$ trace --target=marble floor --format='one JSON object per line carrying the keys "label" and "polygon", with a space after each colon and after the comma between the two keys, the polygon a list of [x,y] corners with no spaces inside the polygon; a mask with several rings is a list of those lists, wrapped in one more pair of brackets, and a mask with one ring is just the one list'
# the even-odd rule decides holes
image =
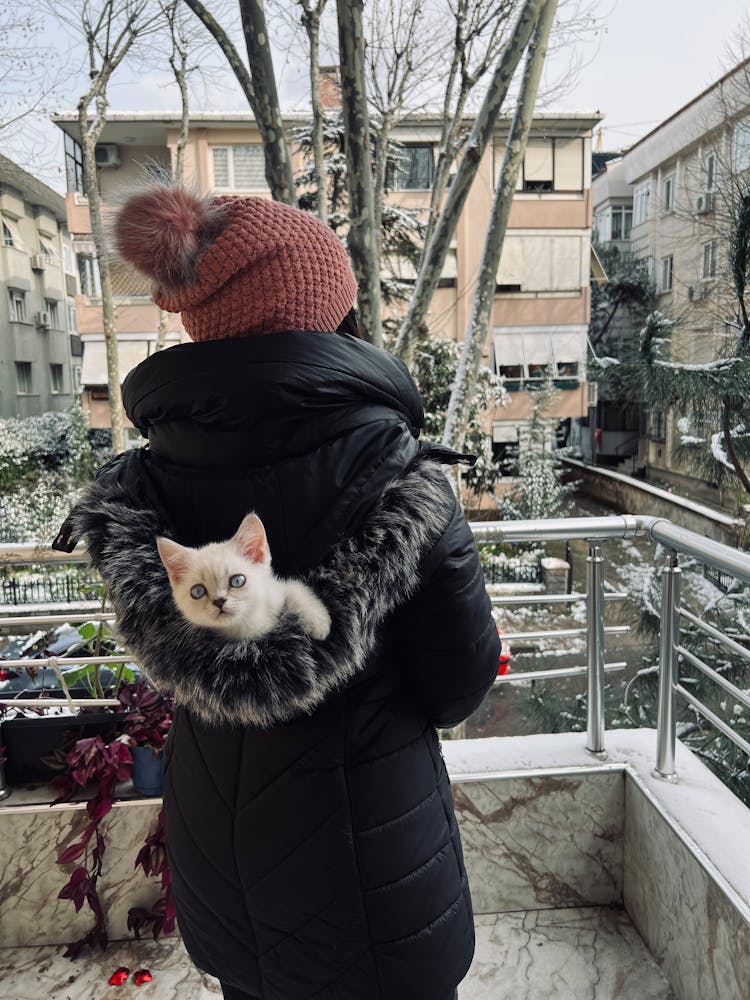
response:
{"label": "marble floor", "polygon": [[[460,1000],[646,1000],[678,1000],[623,910],[595,907],[536,910],[477,916],[477,954],[470,974],[459,989]],[[62,947],[0,949],[0,997],[5,1000],[124,1000],[137,997],[146,1000],[216,1000],[222,996],[216,981],[198,972],[189,962],[179,941],[114,942],[107,953],[72,962],[62,957]],[[154,980],[137,988],[132,982],[117,988],[106,985],[111,973],[122,964],[134,971],[147,966]]]}

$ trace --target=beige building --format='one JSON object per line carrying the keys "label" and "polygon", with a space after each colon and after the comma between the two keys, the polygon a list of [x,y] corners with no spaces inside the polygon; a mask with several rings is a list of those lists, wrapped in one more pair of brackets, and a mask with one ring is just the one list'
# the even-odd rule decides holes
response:
{"label": "beige building", "polygon": [[[682,318],[672,336],[671,357],[676,362],[703,365],[725,354],[737,337],[737,306],[732,290],[727,255],[733,202],[750,168],[750,60],[732,70],[614,160],[593,181],[595,232],[603,243],[612,243],[646,261],[659,298],[659,307],[669,315]],[[694,478],[676,454],[682,436],[676,424],[682,416],[677,407],[670,410],[640,412],[638,464],[646,468],[650,477],[683,486],[707,500],[720,501],[718,489]],[[718,399],[716,412],[702,426],[689,428],[692,435],[709,436],[719,429]]]}
{"label": "beige building", "polygon": [[[511,402],[494,420],[493,439],[501,450],[517,438],[518,425],[528,417],[529,406],[524,387],[551,375],[561,390],[555,412],[562,418],[583,416],[586,411],[585,367],[591,249],[591,133],[599,117],[550,114],[536,117],[512,210],[499,271],[489,363],[507,377]],[[430,325],[436,335],[462,340],[470,317],[473,293],[508,123],[503,122],[485,155],[464,210],[431,309]],[[268,195],[260,137],[252,116],[241,114],[193,115],[186,158],[186,176],[202,191]],[[64,115],[54,118],[65,134],[68,187],[68,221],[75,243],[81,277],[80,328],[84,344],[83,385],[95,425],[107,424],[104,346],[87,207],[82,191],[76,115]],[[179,119],[160,114],[111,114],[98,151],[100,190],[109,203],[147,177],[169,169],[178,137]],[[428,207],[440,127],[439,118],[420,116],[400,125],[393,136],[403,145],[404,162],[389,200],[416,209]],[[116,275],[121,375],[153,350],[158,322],[157,311],[148,298],[148,289],[121,273]],[[168,331],[172,343],[185,336],[177,318],[170,317]],[[302,115],[287,117],[291,126],[306,120]],[[399,268],[402,278],[409,280],[408,268]]]}
{"label": "beige building", "polygon": [[66,206],[63,198],[10,160],[0,154],[0,219],[2,226],[0,256],[0,417],[29,416],[70,407],[80,387],[81,344],[77,335],[75,306],[77,290],[76,270],[71,241],[66,226]]}

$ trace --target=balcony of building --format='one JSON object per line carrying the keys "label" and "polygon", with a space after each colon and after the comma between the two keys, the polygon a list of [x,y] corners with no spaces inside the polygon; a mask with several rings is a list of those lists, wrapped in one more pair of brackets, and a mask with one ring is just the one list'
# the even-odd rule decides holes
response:
{"label": "balcony of building", "polygon": [[[750,584],[750,556],[659,519],[620,516],[551,521],[474,524],[478,543],[580,539],[588,544],[585,592],[492,597],[495,604],[531,607],[585,600],[586,623],[557,635],[585,639],[585,664],[533,673],[533,679],[580,676],[587,683],[587,732],[444,741],[474,901],[477,945],[473,968],[459,990],[460,1000],[666,998],[685,1000],[743,1000],[750,980],[750,811],[676,736],[677,699],[684,700],[746,755],[750,746],[732,724],[732,704],[750,708],[750,696],[687,649],[686,630],[698,630],[732,656],[750,659],[746,644],[684,607],[680,600],[681,561],[693,558],[724,577]],[[139,988],[127,983],[117,995],[151,995],[162,1000],[203,1000],[220,995],[218,983],[191,967],[178,938],[133,942],[127,930],[127,908],[152,902],[156,889],[132,869],[136,851],[158,816],[160,799],[139,797],[124,783],[108,820],[108,853],[101,893],[109,918],[111,943],[107,952],[70,961],[62,957],[63,945],[86,930],[91,918],[57,897],[62,880],[56,861],[59,847],[80,824],[83,802],[51,806],[47,786],[8,788],[0,807],[0,993],[16,1000],[69,997],[81,1000],[117,994],[106,982],[117,966],[151,970],[152,982]],[[608,638],[625,626],[607,624],[604,611],[621,596],[605,584],[605,561],[610,548],[638,536],[659,546],[655,556],[663,564],[659,646],[659,708],[657,729],[605,729],[604,692],[608,674],[623,665],[606,659]],[[699,670],[726,695],[728,717],[721,717],[696,698],[684,672],[688,665]],[[0,629],[17,631],[75,617],[69,608],[55,616],[39,610],[0,619]],[[5,565],[54,558],[32,547],[6,546],[2,554]],[[532,679],[518,671],[498,677],[498,685]],[[544,632],[526,630],[505,635],[513,643]],[[58,660],[34,663],[59,673]],[[79,612],[79,621],[92,615],[91,608]]]}

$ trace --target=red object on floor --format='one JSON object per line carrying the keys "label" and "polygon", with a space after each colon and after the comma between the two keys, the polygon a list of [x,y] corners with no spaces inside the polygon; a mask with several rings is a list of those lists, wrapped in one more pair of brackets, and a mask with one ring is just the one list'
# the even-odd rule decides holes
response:
{"label": "red object on floor", "polygon": [[136,986],[140,986],[153,980],[153,977],[149,970],[145,969],[135,971],[134,976],[134,981]]}
{"label": "red object on floor", "polygon": [[130,974],[130,970],[126,967],[119,967],[111,976],[109,979],[109,985],[114,986],[121,986],[126,982]]}

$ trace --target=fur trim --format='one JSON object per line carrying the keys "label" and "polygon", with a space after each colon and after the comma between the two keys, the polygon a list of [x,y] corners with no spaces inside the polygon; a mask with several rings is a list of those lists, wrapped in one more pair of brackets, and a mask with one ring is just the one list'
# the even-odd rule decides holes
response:
{"label": "fur trim", "polygon": [[177,290],[194,283],[199,260],[219,233],[226,212],[222,207],[183,188],[162,184],[154,185],[130,197],[120,210],[114,221],[114,234],[117,251],[121,256],[163,289]]}
{"label": "fur trim", "polygon": [[157,514],[119,485],[94,482],[68,519],[75,535],[86,538],[90,560],[106,581],[117,617],[117,627],[133,655],[160,689],[173,691],[175,698],[207,723],[267,727],[313,711],[330,692],[342,686],[364,668],[376,644],[378,628],[389,613],[409,599],[418,589],[420,561],[444,533],[455,509],[455,501],[442,470],[435,464],[418,459],[402,477],[389,485],[354,536],[339,543],[324,562],[303,577],[331,613],[332,626],[329,638],[317,642],[304,633],[296,616],[286,611],[273,632],[259,640],[227,640],[215,633],[188,625],[174,605],[167,575],[156,549],[155,537],[170,533]]}

